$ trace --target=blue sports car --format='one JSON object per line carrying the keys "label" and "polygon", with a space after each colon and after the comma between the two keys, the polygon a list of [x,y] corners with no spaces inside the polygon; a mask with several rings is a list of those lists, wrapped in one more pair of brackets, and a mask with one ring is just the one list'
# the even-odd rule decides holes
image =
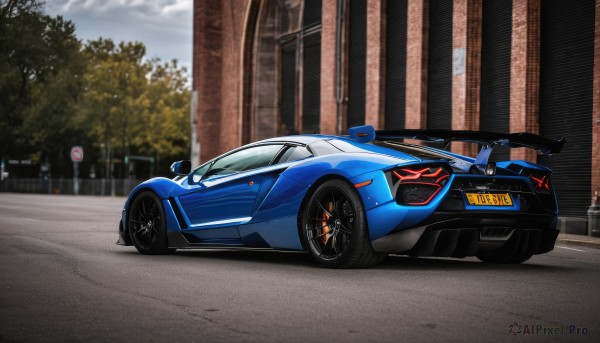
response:
{"label": "blue sports car", "polygon": [[[328,267],[357,268],[375,266],[389,254],[457,257],[476,256],[484,262],[503,263],[522,263],[533,255],[552,251],[557,237],[557,204],[551,181],[551,169],[521,160],[489,162],[489,157],[495,146],[533,148],[544,154],[559,153],[565,142],[527,133],[506,134],[489,132],[437,130],[375,130],[370,126],[350,128],[348,136],[300,135],[268,139],[244,146],[215,158],[192,170],[190,161],[174,162],[170,169],[177,175],[174,179],[154,178],[139,185],[130,193],[122,212],[118,245],[134,245],[141,254],[163,254],[186,248],[265,248],[308,251],[317,262]],[[423,145],[405,143],[404,138],[432,142],[440,147],[453,141],[477,143],[483,146],[478,156],[473,158]]]}

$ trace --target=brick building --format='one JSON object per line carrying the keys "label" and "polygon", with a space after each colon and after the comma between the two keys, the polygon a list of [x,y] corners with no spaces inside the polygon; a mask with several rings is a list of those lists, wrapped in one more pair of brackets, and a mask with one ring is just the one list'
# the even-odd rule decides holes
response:
{"label": "brick building", "polygon": [[[342,134],[351,126],[369,124],[377,128],[431,128],[485,130],[511,132],[527,131],[555,138],[566,137],[568,141],[563,153],[549,157],[536,155],[533,151],[496,149],[494,159],[524,159],[541,162],[555,170],[554,180],[562,216],[584,216],[593,193],[600,190],[600,0],[234,0],[195,0],[194,8],[193,108],[192,117],[196,145],[193,150],[195,164],[244,144],[269,137],[293,133]],[[456,143],[451,147],[455,152],[476,155],[478,146]]]}

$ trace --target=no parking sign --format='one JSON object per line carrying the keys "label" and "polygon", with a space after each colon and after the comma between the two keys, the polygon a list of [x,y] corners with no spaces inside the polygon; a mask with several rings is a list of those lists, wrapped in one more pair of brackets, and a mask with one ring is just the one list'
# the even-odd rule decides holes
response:
{"label": "no parking sign", "polygon": [[73,190],[76,195],[78,195],[79,191],[79,182],[78,178],[79,174],[79,164],[83,159],[84,155],[84,151],[82,147],[80,146],[73,146],[71,150],[70,156],[73,163]]}
{"label": "no parking sign", "polygon": [[84,151],[82,147],[80,146],[73,146],[70,153],[71,159],[74,162],[81,162],[83,159],[84,155]]}

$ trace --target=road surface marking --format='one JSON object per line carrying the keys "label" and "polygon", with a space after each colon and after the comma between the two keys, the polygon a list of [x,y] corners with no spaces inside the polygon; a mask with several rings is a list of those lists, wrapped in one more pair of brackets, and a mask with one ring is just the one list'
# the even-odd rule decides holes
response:
{"label": "road surface marking", "polygon": [[572,248],[561,246],[555,246],[559,248],[571,250],[581,252],[586,252],[586,251],[578,249]]}

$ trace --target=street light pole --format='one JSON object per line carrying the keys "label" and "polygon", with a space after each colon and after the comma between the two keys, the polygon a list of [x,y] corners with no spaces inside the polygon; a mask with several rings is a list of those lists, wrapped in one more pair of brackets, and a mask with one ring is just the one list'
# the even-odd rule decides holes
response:
{"label": "street light pole", "polygon": [[109,145],[108,151],[109,159],[110,172],[111,184],[111,196],[114,197],[115,195],[115,189],[114,170],[114,166],[112,162],[112,150],[110,144],[109,142]]}
{"label": "street light pole", "polygon": [[[101,195],[104,196],[105,194],[105,183],[107,174],[106,172],[103,176],[101,186]],[[101,148],[103,161],[106,161],[106,155],[105,144],[103,143],[102,142],[100,146]],[[101,168],[100,166],[100,170],[101,172]]]}

